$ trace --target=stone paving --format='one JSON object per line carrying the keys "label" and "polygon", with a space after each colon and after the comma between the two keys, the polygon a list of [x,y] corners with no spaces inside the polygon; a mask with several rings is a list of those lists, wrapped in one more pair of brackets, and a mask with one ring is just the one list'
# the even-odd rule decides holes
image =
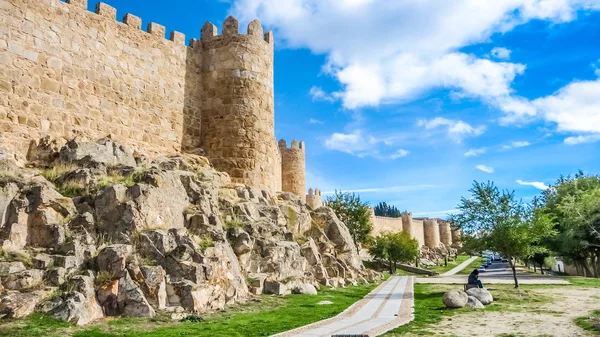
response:
{"label": "stone paving", "polygon": [[442,277],[454,275],[457,273],[461,271],[468,266],[479,257],[475,256],[474,256],[465,261],[456,267],[445,273],[440,276],[444,276]]}
{"label": "stone paving", "polygon": [[328,337],[334,335],[359,334],[367,334],[371,336],[376,336],[405,323],[413,320],[414,305],[413,278],[405,276],[394,276],[361,300],[335,318],[319,322],[274,336],[319,337]]}

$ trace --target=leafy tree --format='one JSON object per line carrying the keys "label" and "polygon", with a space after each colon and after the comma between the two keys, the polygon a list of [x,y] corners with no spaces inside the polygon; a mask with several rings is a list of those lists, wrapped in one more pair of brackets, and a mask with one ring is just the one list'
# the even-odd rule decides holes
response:
{"label": "leafy tree", "polygon": [[541,240],[554,234],[552,229],[553,225],[538,207],[524,205],[520,200],[516,200],[513,192],[501,191],[491,182],[484,183],[474,182],[472,188],[468,191],[472,194],[470,198],[462,198],[458,207],[460,213],[452,216],[450,220],[457,225],[466,233],[479,239],[487,248],[507,257],[513,273],[515,288],[519,286],[516,273],[515,262],[517,258],[528,259],[536,253],[544,252],[545,248],[538,244]]}
{"label": "leafy tree", "polygon": [[545,242],[556,255],[562,257],[565,262],[573,263],[578,270],[582,271],[584,275],[599,277],[600,273],[600,177],[595,175],[585,175],[581,171],[573,177],[560,177],[556,183],[545,191],[540,202],[543,206],[543,211],[554,224],[554,228],[559,232],[557,236]]}
{"label": "leafy tree", "polygon": [[384,233],[374,239],[373,245],[369,249],[370,254],[376,258],[382,260],[388,260],[390,267],[390,273],[394,275],[398,261],[399,262],[410,262],[415,260],[419,255],[418,242],[405,232],[396,232],[392,233]]}
{"label": "leafy tree", "polygon": [[358,251],[360,248],[360,244],[367,242],[372,228],[368,203],[361,201],[360,196],[354,193],[336,191],[334,195],[326,197],[326,205],[334,210],[335,213],[340,220],[345,223],[349,230]]}
{"label": "leafy tree", "polygon": [[385,202],[381,202],[374,207],[374,211],[376,216],[389,217],[398,218],[399,216],[400,218],[402,213],[398,210],[396,206],[389,205]]}

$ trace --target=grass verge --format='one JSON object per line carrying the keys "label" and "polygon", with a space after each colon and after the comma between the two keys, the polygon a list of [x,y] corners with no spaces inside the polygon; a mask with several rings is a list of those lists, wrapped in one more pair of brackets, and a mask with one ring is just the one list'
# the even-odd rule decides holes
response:
{"label": "grass verge", "polygon": [[486,260],[486,258],[480,257],[479,257],[462,270],[457,273],[457,274],[466,275],[470,274],[473,270],[479,268]]}
{"label": "grass verge", "polygon": [[[21,337],[63,337],[67,336],[82,337],[156,337],[189,336],[201,337],[216,336],[247,337],[267,336],[292,329],[337,315],[353,303],[361,299],[377,285],[366,285],[332,290],[324,289],[316,296],[304,295],[290,295],[285,297],[267,296],[260,296],[259,300],[204,316],[202,322],[172,321],[167,315],[160,315],[152,319],[128,318],[108,319],[86,327],[77,327],[35,314],[23,320],[9,320],[0,324],[0,336]],[[322,301],[334,302],[328,305],[318,305]]]}
{"label": "grass verge", "polygon": [[588,315],[575,319],[575,323],[580,327],[585,330],[589,331],[596,335],[600,335],[600,309],[592,312]]}
{"label": "grass verge", "polygon": [[470,256],[462,255],[456,256],[456,260],[447,262],[447,266],[445,265],[428,267],[425,269],[437,272],[441,274],[442,274],[449,271],[470,258]]}

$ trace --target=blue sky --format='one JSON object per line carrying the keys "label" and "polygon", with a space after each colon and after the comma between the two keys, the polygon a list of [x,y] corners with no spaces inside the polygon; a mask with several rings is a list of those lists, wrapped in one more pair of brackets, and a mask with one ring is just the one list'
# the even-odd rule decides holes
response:
{"label": "blue sky", "polygon": [[600,162],[600,0],[413,1],[361,0],[242,0],[220,1],[104,0],[117,9],[119,19],[128,12],[142,17],[144,27],[152,20],[196,39],[204,22],[211,21],[219,27],[230,13],[239,19],[241,28],[256,17],[275,34],[275,106],[277,138],[304,140],[306,144],[307,186],[325,191],[342,190],[355,191],[372,204],[385,201],[419,216],[445,216],[465,196],[473,180],[492,180],[527,201],[560,176],[574,173],[580,169],[587,173],[599,173]]}

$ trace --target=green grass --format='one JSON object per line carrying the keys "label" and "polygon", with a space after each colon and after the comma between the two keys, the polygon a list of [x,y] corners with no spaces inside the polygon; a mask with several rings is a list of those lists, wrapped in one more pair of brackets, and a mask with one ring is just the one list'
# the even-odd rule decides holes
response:
{"label": "green grass", "polygon": [[[414,335],[418,336],[429,335],[435,335],[430,329],[447,317],[455,315],[468,313],[478,309],[463,308],[461,309],[446,309],[442,302],[442,298],[445,292],[449,290],[460,290],[460,286],[454,285],[432,284],[415,284],[414,288],[415,292],[415,320],[406,325],[394,329],[386,333],[385,336],[391,336]],[[482,310],[489,311],[516,312],[521,311],[549,313],[546,311],[542,311],[538,309],[541,304],[552,303],[553,298],[534,291],[537,286],[524,286],[523,288],[515,290],[511,285],[493,285],[493,287],[488,288],[494,297],[495,301]]]}
{"label": "green grass", "polygon": [[441,274],[442,274],[449,271],[470,258],[470,256],[462,255],[458,255],[460,256],[457,256],[455,261],[448,261],[447,266],[444,263],[442,259],[442,265],[440,266],[436,266],[428,267],[425,269],[437,272]]}
{"label": "green grass", "polygon": [[592,312],[588,315],[575,319],[575,323],[580,327],[585,330],[589,331],[596,335],[600,335],[600,309]]}
{"label": "green grass", "polygon": [[[22,320],[0,321],[0,336],[21,337],[63,337],[67,336],[82,337],[160,337],[183,336],[206,337],[218,336],[247,337],[267,336],[295,328],[337,315],[353,303],[361,299],[377,285],[366,285],[332,290],[324,289],[316,296],[304,295],[291,295],[283,297],[260,295],[260,301],[237,306],[212,314],[202,315],[203,321],[199,322],[182,321],[184,322],[172,321],[167,315],[160,315],[152,319],[130,318],[109,319],[86,327],[76,327],[39,315],[34,315]],[[318,305],[317,303],[326,300],[334,303],[330,305]]]}
{"label": "green grass", "polygon": [[586,288],[600,288],[600,278],[590,278],[574,276],[565,276],[567,277],[563,277],[563,278],[572,283],[573,286],[581,287]]}
{"label": "green grass", "polygon": [[479,268],[486,260],[486,258],[480,257],[479,257],[475,260],[465,268],[457,273],[458,274],[466,275],[470,274],[473,270]]}

